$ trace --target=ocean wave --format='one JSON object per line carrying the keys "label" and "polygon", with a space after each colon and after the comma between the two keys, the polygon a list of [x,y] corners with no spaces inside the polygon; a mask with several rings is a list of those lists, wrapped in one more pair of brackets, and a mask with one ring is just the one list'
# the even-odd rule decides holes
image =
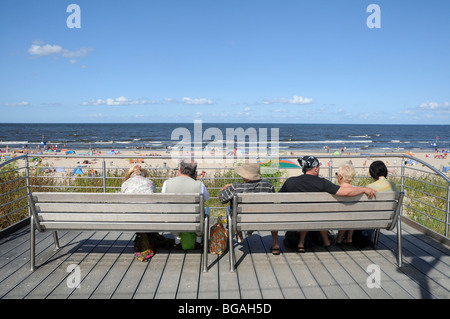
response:
{"label": "ocean wave", "polygon": [[19,144],[30,144],[30,142],[26,141],[0,141],[0,144],[10,145]]}
{"label": "ocean wave", "polygon": [[[361,138],[370,138],[370,136],[366,134],[364,135],[351,135],[347,136],[350,137],[354,138],[352,137]],[[375,136],[377,136],[376,134]]]}
{"label": "ocean wave", "polygon": [[288,144],[321,144],[319,145],[328,144],[339,144],[358,143],[373,143],[373,141],[371,140],[322,140],[318,141],[279,141],[279,143]]}

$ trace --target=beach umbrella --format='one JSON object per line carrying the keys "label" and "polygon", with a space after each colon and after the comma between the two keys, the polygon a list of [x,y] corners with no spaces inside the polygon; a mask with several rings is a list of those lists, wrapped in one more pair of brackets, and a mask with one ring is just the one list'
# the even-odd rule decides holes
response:
{"label": "beach umbrella", "polygon": [[300,166],[296,161],[289,159],[279,159],[279,167],[282,168],[299,168]]}
{"label": "beach umbrella", "polygon": [[[294,160],[288,159],[279,159],[278,162],[278,167],[281,168],[298,168],[300,167],[298,163]],[[271,160],[260,160],[259,159],[258,164],[262,165],[265,164],[269,165],[271,164]]]}
{"label": "beach umbrella", "polygon": [[82,175],[84,174],[80,166],[76,168],[73,170],[72,176],[73,175]]}

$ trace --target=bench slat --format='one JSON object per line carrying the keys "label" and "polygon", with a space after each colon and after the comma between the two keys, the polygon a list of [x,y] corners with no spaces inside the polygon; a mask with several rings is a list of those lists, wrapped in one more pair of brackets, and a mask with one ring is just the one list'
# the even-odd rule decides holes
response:
{"label": "bench slat", "polygon": [[118,213],[114,214],[108,213],[101,214],[95,213],[73,213],[69,214],[65,213],[40,213],[38,217],[41,223],[44,222],[56,221],[65,222],[91,222],[95,221],[102,222],[153,222],[171,222],[188,223],[199,222],[200,218],[199,214],[142,214]]}
{"label": "bench slat", "polygon": [[237,219],[238,223],[253,223],[258,222],[262,223],[266,222],[270,223],[275,222],[287,222],[330,221],[341,221],[345,222],[371,220],[381,220],[392,219],[394,212],[392,211],[374,211],[370,212],[360,211],[355,212],[315,213],[303,213],[281,214],[273,213],[275,214],[238,214]]}
{"label": "bench slat", "polygon": [[105,202],[116,202],[120,203],[139,202],[147,203],[156,202],[189,203],[199,203],[199,194],[190,194],[162,193],[140,194],[107,193],[76,193],[54,192],[33,192],[33,197],[37,203],[42,202],[58,202],[79,203],[88,202],[86,203]]}
{"label": "bench slat", "polygon": [[[295,202],[311,202],[315,203],[343,201],[343,202],[362,201],[374,201],[374,199],[370,199],[364,194],[359,195],[352,197],[343,197],[321,192],[310,192],[306,193],[271,193],[269,197],[266,193],[246,193],[238,194],[238,203],[269,203],[280,202],[284,203]],[[398,200],[400,193],[398,192],[378,192],[376,196],[376,201],[387,201]]]}
{"label": "bench slat", "polygon": [[137,212],[146,213],[144,212],[153,213],[199,213],[199,206],[194,204],[151,204],[147,203],[143,204],[129,203],[118,204],[98,203],[44,203],[40,202],[35,206],[42,212],[84,212],[88,213],[103,212]]}
{"label": "bench slat", "polygon": [[45,230],[96,230],[125,231],[135,231],[152,232],[167,231],[178,232],[182,231],[191,232],[199,232],[201,231],[199,223],[130,223],[108,222],[103,223],[101,222],[41,222],[41,224]]}
{"label": "bench slat", "polygon": [[334,201],[334,203],[320,203],[320,205],[311,203],[277,204],[240,204],[238,207],[238,214],[250,213],[281,212],[297,212],[299,213],[304,212],[333,212],[346,210],[347,211],[359,211],[382,210],[395,210],[397,203],[395,202],[356,202],[352,203],[344,202],[338,202]]}
{"label": "bench slat", "polygon": [[358,229],[366,229],[387,228],[392,224],[392,220],[371,220],[367,221],[360,221],[354,222],[350,221],[320,222],[306,222],[278,223],[243,223],[238,225],[236,230],[239,231],[258,230],[263,231],[286,231],[290,230],[301,231],[324,230]]}

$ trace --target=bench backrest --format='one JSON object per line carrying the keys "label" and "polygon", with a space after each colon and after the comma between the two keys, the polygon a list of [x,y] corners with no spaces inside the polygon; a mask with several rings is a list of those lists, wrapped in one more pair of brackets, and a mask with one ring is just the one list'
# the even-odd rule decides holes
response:
{"label": "bench backrest", "polygon": [[29,195],[30,205],[37,228],[41,231],[70,229],[71,230],[115,230],[146,231],[179,231],[202,232],[205,214],[203,195],[197,194],[163,194],[159,193],[149,194],[96,193],[35,192]]}
{"label": "bench backrest", "polygon": [[368,199],[365,194],[352,197],[341,197],[320,192],[313,192],[309,193],[251,193],[237,194],[233,200],[232,213],[233,231],[258,230],[278,231],[287,230],[328,230],[351,229],[372,229],[376,228],[392,230],[396,224],[403,194],[399,192],[378,192],[375,199]]}

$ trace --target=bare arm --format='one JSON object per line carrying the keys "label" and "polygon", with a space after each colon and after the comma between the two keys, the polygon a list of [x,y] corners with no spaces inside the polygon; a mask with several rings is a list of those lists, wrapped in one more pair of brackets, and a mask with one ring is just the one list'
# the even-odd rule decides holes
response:
{"label": "bare arm", "polygon": [[357,187],[340,187],[338,191],[337,191],[335,195],[340,196],[349,196],[349,197],[358,195],[364,193],[368,196],[368,198],[376,197],[376,191],[373,189],[367,187],[363,187],[359,186]]}

